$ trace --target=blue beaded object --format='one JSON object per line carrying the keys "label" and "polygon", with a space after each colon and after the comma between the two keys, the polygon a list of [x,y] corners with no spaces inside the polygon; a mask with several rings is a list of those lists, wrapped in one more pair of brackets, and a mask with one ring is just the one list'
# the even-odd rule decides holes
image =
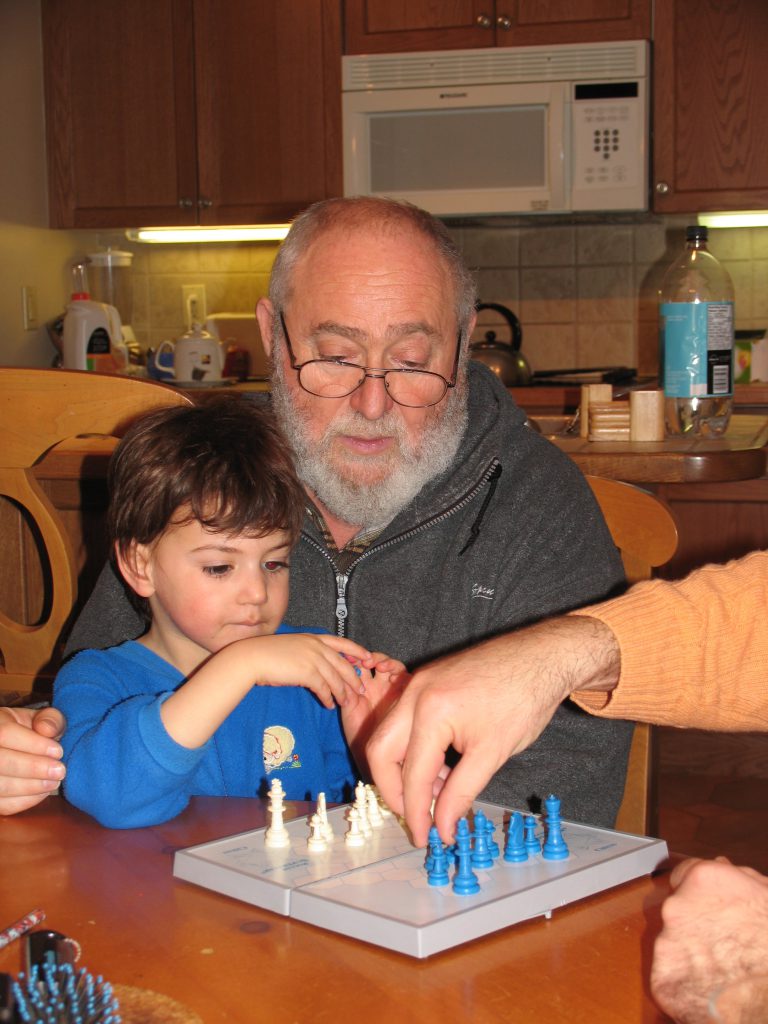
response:
{"label": "blue beaded object", "polygon": [[25,1024],[57,1024],[61,1021],[71,1024],[120,1024],[119,1005],[113,994],[112,987],[99,976],[95,978],[84,968],[76,970],[70,963],[54,964],[34,965],[28,974],[21,973],[13,985],[13,995],[15,1002],[15,1019]]}

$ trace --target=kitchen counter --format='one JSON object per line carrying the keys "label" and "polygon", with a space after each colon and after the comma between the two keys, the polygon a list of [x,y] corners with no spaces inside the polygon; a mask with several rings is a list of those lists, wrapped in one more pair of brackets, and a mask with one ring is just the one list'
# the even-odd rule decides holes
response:
{"label": "kitchen counter", "polygon": [[766,461],[764,446],[768,443],[768,415],[734,413],[725,436],[718,438],[708,438],[689,436],[669,437],[660,442],[618,442],[590,441],[579,436],[561,435],[547,435],[558,447],[572,458],[584,473],[640,484],[657,483],[714,483],[754,479],[764,476]]}

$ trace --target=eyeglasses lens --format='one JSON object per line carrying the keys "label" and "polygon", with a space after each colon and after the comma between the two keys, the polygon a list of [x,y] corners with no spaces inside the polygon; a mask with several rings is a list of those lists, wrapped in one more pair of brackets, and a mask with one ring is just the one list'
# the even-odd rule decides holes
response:
{"label": "eyeglasses lens", "polygon": [[[338,398],[351,394],[363,383],[366,374],[362,368],[324,360],[315,360],[305,363],[300,370],[300,384],[305,390],[319,397]],[[393,401],[404,406],[423,407],[435,404],[441,400],[447,389],[446,383],[441,376],[430,372],[391,370],[384,374],[387,390]]]}

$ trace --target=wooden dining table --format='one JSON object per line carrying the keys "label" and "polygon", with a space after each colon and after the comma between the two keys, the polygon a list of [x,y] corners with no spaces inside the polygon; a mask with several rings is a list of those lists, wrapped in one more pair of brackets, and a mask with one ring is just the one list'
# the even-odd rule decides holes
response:
{"label": "wooden dining table", "polygon": [[[181,1005],[204,1022],[278,1022],[282,1024],[330,1024],[341,1019],[368,1024],[534,1023],[621,1024],[666,1021],[649,996],[648,982],[652,945],[660,927],[660,904],[670,889],[666,872],[630,882],[554,911],[550,919],[536,918],[421,961],[283,917],[172,877],[173,854],[177,849],[264,826],[266,809],[261,799],[195,798],[181,816],[165,824],[137,830],[107,830],[54,795],[28,812],[0,820],[0,927],[39,907],[46,913],[45,925],[75,939],[83,949],[80,965],[117,985],[159,993]],[[0,949],[0,971],[16,973],[22,968],[22,940]],[[162,1014],[153,1020],[183,1024],[185,1018]],[[289,811],[306,815],[308,805],[291,804]]]}

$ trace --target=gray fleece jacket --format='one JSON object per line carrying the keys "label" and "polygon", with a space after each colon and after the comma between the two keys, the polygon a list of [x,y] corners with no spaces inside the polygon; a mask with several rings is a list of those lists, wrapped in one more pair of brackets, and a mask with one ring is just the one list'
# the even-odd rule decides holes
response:
{"label": "gray fleece jacket", "polygon": [[[410,669],[436,656],[521,625],[595,601],[617,590],[623,582],[621,561],[590,490],[574,463],[526,424],[526,417],[494,376],[479,363],[470,363],[469,426],[451,469],[427,485],[343,575],[337,571],[331,554],[309,517],[291,561],[291,595],[286,621],[293,625],[320,626],[403,660]],[[526,751],[509,761],[492,780],[482,796],[509,807],[537,809],[550,791],[560,797],[563,817],[601,826],[612,826],[621,798],[632,727],[628,723],[592,718],[571,704],[563,705],[539,739]],[[113,574],[105,569],[72,632],[67,650],[108,646],[139,635],[143,628]]]}

